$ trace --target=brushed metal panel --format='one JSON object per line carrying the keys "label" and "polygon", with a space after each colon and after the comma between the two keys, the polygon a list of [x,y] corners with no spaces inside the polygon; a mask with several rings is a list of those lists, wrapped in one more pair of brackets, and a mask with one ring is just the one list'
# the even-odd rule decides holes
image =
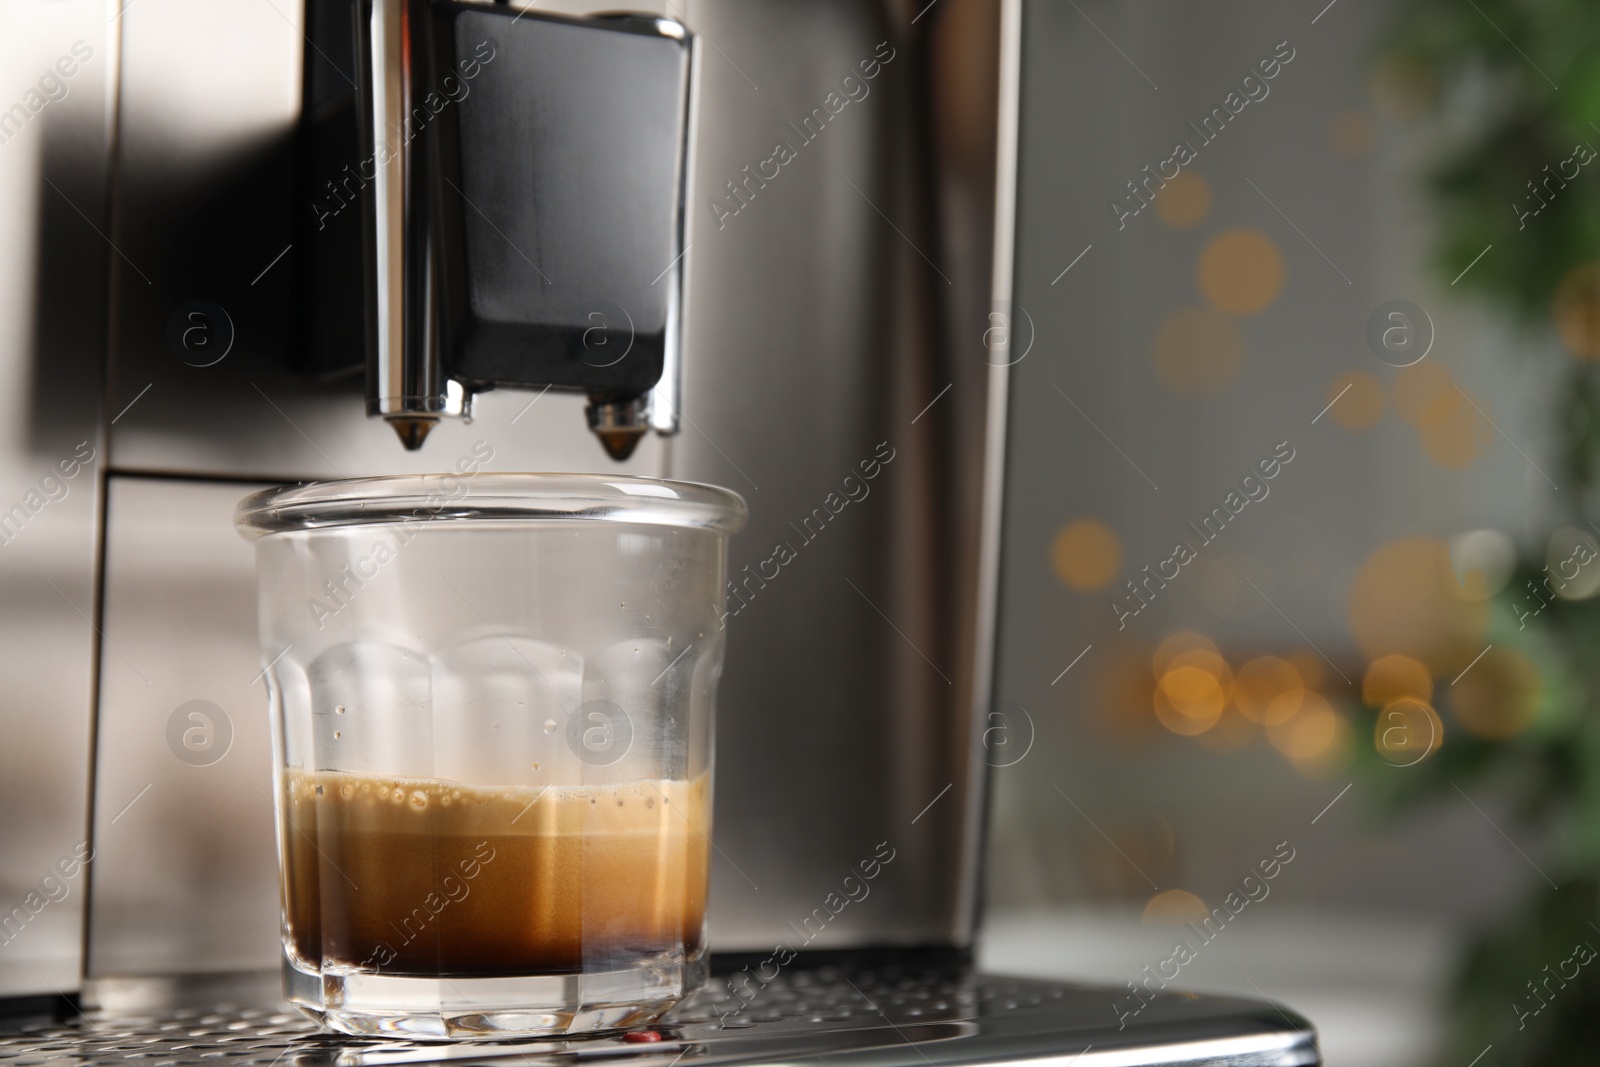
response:
{"label": "brushed metal panel", "polygon": [[[674,448],[673,475],[732,486],[748,498],[752,522],[732,547],[736,582],[787,545],[795,558],[752,584],[750,602],[732,617],[720,705],[713,938],[718,949],[802,945],[802,926],[881,841],[897,851],[866,901],[839,912],[809,947],[891,944],[967,944],[971,935],[984,766],[975,756],[975,714],[988,693],[987,662],[977,655],[985,479],[992,479],[988,367],[982,341],[991,299],[1000,5],[990,0],[955,0],[930,9],[913,25],[910,5],[739,3],[706,0],[689,5],[688,20],[704,36],[690,241],[684,433]],[[836,93],[884,41],[896,51],[860,99],[847,104],[811,139],[795,127]],[[884,442],[894,455],[859,502],[848,504],[811,539],[800,528]],[[727,181],[745,182],[782,140],[797,153],[766,185],[751,184],[735,215]]]}
{"label": "brushed metal panel", "polygon": [[0,7],[0,693],[0,997],[77,989],[86,874],[74,865],[75,848],[86,841],[99,493],[107,269],[109,118],[116,57],[105,4],[88,0],[30,1]]}
{"label": "brushed metal panel", "polygon": [[[270,737],[256,632],[256,601],[253,548],[232,529],[232,507],[256,485],[113,476],[109,481],[94,826],[95,855],[87,975],[172,974],[275,967],[278,959],[278,909]],[[169,724],[180,707],[194,700],[210,701],[223,711],[210,738],[194,735],[195,752],[186,762],[169,743]],[[185,714],[178,716],[183,730],[199,725]]]}

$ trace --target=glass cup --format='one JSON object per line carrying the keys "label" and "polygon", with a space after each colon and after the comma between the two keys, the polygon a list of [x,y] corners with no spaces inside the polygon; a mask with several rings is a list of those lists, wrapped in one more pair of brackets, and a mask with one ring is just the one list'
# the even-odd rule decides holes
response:
{"label": "glass cup", "polygon": [[257,545],[261,639],[274,729],[286,994],[298,1008],[338,1032],[438,1039],[579,1033],[650,1023],[704,979],[714,703],[726,645],[721,624],[727,540],[745,521],[745,503],[733,492],[701,485],[620,477],[483,473],[315,483],[257,493],[239,504],[236,526]]}

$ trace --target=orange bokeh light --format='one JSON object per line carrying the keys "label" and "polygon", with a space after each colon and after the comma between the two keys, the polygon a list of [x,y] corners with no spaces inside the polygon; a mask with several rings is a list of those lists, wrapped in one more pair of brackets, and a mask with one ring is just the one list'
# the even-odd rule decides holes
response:
{"label": "orange bokeh light", "polygon": [[1086,518],[1069,523],[1059,531],[1052,543],[1051,560],[1055,573],[1064,584],[1077,591],[1086,592],[1103,588],[1114,579],[1122,561],[1122,549],[1116,534],[1106,523],[1094,518]]}
{"label": "orange bokeh light", "polygon": [[1343,717],[1338,714],[1321,694],[1307,691],[1297,715],[1267,727],[1268,739],[1277,750],[1291,760],[1302,771],[1314,773],[1324,770],[1340,758],[1348,739],[1349,728]]}
{"label": "orange bokeh light", "polygon": [[1150,356],[1156,376],[1163,386],[1175,395],[1198,398],[1214,395],[1231,386],[1242,370],[1246,359],[1246,345],[1242,334],[1227,316],[1208,306],[1197,305],[1178,308],[1164,315],[1151,342]]}
{"label": "orange bokeh light", "polygon": [[1380,707],[1404,698],[1410,698],[1425,704],[1432,700],[1434,688],[1433,676],[1423,664],[1408,656],[1394,654],[1381,657],[1370,664],[1364,678],[1362,688],[1363,701],[1371,707]]}
{"label": "orange bokeh light", "polygon": [[[1184,736],[1194,736],[1205,732],[1215,725],[1227,703],[1227,693],[1217,675],[1201,666],[1184,665],[1171,668],[1162,675],[1156,690],[1154,702],[1157,717],[1167,729]],[[1203,652],[1185,654],[1192,656],[1205,656]]]}
{"label": "orange bokeh light", "polygon": [[1484,646],[1489,614],[1488,603],[1468,597],[1456,577],[1447,543],[1433,538],[1408,538],[1391,542],[1375,549],[1360,566],[1352,583],[1348,600],[1348,621],[1352,635],[1369,660],[1393,654],[1402,654],[1417,660],[1436,675],[1461,671]]}
{"label": "orange bokeh light", "polygon": [[1179,656],[1194,651],[1203,651],[1221,662],[1221,658],[1217,645],[1206,635],[1193,631],[1179,631],[1168,636],[1159,643],[1151,658],[1151,665],[1154,676],[1158,678],[1174,665]]}
{"label": "orange bokeh light", "polygon": [[1265,656],[1250,661],[1240,668],[1235,685],[1234,701],[1242,715],[1254,722],[1269,726],[1289,719],[1299,711],[1306,692],[1305,680],[1293,663],[1277,657]]}
{"label": "orange bokeh light", "polygon": [[1570,351],[1582,359],[1591,360],[1600,359],[1600,264],[1586,263],[1571,270],[1558,286],[1553,303],[1553,311],[1559,336]]}
{"label": "orange bokeh light", "polygon": [[1210,209],[1212,198],[1210,184],[1191,168],[1182,170],[1176,177],[1167,181],[1154,201],[1157,213],[1163,222],[1174,229],[1189,230],[1203,221]]}
{"label": "orange bokeh light", "polygon": [[1394,766],[1412,766],[1426,758],[1439,748],[1443,740],[1443,725],[1437,713],[1426,701],[1403,696],[1386,704],[1380,712],[1374,726],[1374,746],[1380,757]]}
{"label": "orange bokeh light", "polygon": [[1333,405],[1329,410],[1329,417],[1345,429],[1358,432],[1373,428],[1383,415],[1386,403],[1383,387],[1376,377],[1366,371],[1346,371],[1332,380],[1326,392],[1327,400]]}
{"label": "orange bokeh light", "polygon": [[1275,241],[1263,232],[1246,228],[1226,230],[1212,238],[1203,250],[1197,268],[1198,281],[1201,290],[1212,305],[1226,314],[1244,317],[1257,315],[1275,302],[1282,290],[1285,277],[1285,263]]}
{"label": "orange bokeh light", "polygon": [[1491,740],[1505,740],[1516,736],[1528,728],[1536,716],[1542,696],[1542,682],[1536,667],[1526,656],[1513,649],[1495,647],[1489,649],[1450,689],[1450,705],[1455,717],[1469,733]]}

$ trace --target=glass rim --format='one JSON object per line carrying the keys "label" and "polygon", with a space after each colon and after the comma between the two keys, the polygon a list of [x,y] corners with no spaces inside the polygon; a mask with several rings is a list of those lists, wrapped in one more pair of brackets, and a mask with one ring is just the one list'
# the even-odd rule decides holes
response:
{"label": "glass rim", "polygon": [[257,491],[242,499],[235,509],[234,524],[241,535],[252,540],[271,534],[355,526],[439,521],[485,523],[521,520],[543,522],[613,522],[708,530],[724,534],[738,533],[749,514],[743,497],[730,490],[702,483],[619,475],[519,472],[385,476],[308,482]]}

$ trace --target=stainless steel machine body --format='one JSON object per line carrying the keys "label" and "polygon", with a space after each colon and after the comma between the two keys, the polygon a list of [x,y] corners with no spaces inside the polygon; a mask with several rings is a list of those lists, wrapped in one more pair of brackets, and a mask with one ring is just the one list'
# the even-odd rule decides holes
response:
{"label": "stainless steel machine body", "polygon": [[[250,553],[226,521],[232,502],[260,483],[454,468],[481,440],[494,453],[488,469],[612,470],[723,483],[747,495],[754,519],[735,548],[729,597],[730,668],[722,683],[714,934],[718,949],[765,951],[784,938],[813,949],[881,945],[967,947],[972,935],[983,780],[975,717],[987,696],[987,657],[1004,378],[982,341],[994,287],[1001,4],[963,0],[926,13],[880,4],[697,3],[661,10],[701,39],[682,266],[687,293],[678,435],[648,437],[624,464],[608,459],[589,435],[581,395],[498,389],[478,396],[472,422],[445,418],[414,454],[366,412],[360,378],[305,370],[291,309],[330,261],[330,201],[294,199],[309,61],[319,78],[355,77],[308,46],[306,10],[264,0],[164,0],[116,7],[62,0],[8,34],[7,72],[46,70],[80,38],[93,54],[0,153],[9,225],[37,224],[6,245],[14,328],[0,365],[11,380],[4,499],[21,501],[51,469],[67,489],[17,528],[4,553],[7,639],[0,650],[8,690],[3,881],[8,910],[81,841],[94,850],[82,873],[0,953],[4,991],[35,995],[107,978],[251,970],[275,965],[277,920],[266,721],[254,631]],[[834,918],[822,906],[838,881],[885,841],[896,851],[869,900]],[[212,704],[217,749],[174,755],[168,725],[191,700]],[[595,202],[591,222],[603,227],[619,206]],[[770,178],[776,143],[796,153]]]}
{"label": "stainless steel machine body", "polygon": [[[275,969],[278,955],[271,761],[256,635],[251,549],[233,534],[229,514],[236,500],[264,483],[466,469],[608,470],[727,484],[747,497],[751,523],[734,545],[727,617],[730,666],[721,683],[712,946],[719,952],[904,948],[961,958],[973,944],[984,786],[1008,357],[995,325],[1005,326],[1009,293],[1021,0],[670,0],[657,11],[695,39],[681,257],[663,272],[682,342],[647,405],[595,415],[595,397],[497,388],[477,396],[469,423],[440,379],[424,449],[402,451],[357,377],[305,357],[361,339],[337,333],[309,339],[292,311],[348,283],[349,241],[306,222],[339,224],[345,210],[303,196],[308,107],[327,81],[361,73],[316,50],[320,0],[21,0],[0,37],[0,998],[81,995],[107,1010],[148,1005],[152,992]],[[882,848],[894,851],[867,899],[836,911],[839,881]],[[660,431],[608,459],[588,431],[614,418]],[[1315,1062],[1299,1024],[1263,1039],[1274,1064]],[[587,206],[592,226],[618,225],[618,204]],[[540,7],[579,15],[610,5],[574,0]]]}

